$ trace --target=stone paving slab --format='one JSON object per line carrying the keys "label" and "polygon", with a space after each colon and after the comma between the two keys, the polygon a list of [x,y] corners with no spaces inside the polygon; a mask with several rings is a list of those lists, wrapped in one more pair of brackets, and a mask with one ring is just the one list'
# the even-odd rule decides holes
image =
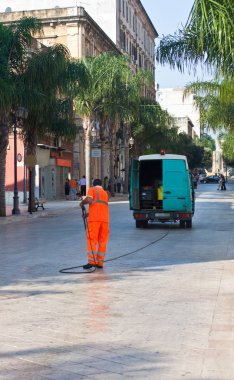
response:
{"label": "stone paving slab", "polygon": [[176,380],[182,379],[197,380],[233,380],[234,327],[234,255],[233,190],[218,196],[212,186],[206,185],[197,190],[197,207],[192,230],[182,230],[176,225],[150,225],[147,230],[135,228],[131,213],[125,200],[111,205],[111,234],[108,246],[108,259],[145,247],[136,253],[105,264],[105,269],[84,276],[60,274],[58,269],[70,265],[82,265],[84,261],[85,244],[83,223],[80,210],[71,207],[70,211],[63,212],[61,208],[43,218],[33,218],[33,224],[27,217],[19,223],[0,224],[0,294],[1,298],[0,317],[0,379],[105,380],[125,379]]}

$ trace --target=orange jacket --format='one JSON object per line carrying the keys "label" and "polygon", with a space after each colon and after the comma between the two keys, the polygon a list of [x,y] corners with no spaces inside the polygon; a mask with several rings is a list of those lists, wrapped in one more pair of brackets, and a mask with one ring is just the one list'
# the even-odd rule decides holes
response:
{"label": "orange jacket", "polygon": [[71,189],[75,189],[77,184],[76,180],[75,179],[71,179],[70,182],[70,187]]}
{"label": "orange jacket", "polygon": [[106,191],[100,186],[96,186],[94,187],[90,187],[87,193],[87,196],[92,198],[92,202],[89,206],[89,213],[88,220],[91,222],[97,221],[100,222],[109,222],[109,216],[108,199],[108,195]]}

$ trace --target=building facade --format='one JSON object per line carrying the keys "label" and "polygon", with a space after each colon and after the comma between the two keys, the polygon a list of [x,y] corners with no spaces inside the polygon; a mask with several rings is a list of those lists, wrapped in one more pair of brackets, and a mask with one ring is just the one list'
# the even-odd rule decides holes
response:
{"label": "building facade", "polygon": [[[10,10],[3,7],[8,5],[2,1],[0,7],[0,21],[6,23],[11,23],[23,17],[34,17],[39,19],[43,26],[43,35],[35,36],[43,45],[48,46],[58,43],[65,45],[69,50],[72,57],[79,59],[86,57],[94,57],[106,51],[114,51],[119,54],[127,54],[130,58],[130,63],[133,74],[139,69],[147,69],[152,73],[153,81],[152,87],[143,87],[143,95],[155,99],[155,59],[154,55],[155,41],[158,35],[147,13],[139,0],[103,0],[95,1],[91,0],[81,1],[43,0],[39,3],[33,0],[28,1],[26,9],[22,9],[20,2],[12,0]],[[65,153],[62,146],[47,142],[38,146],[38,165],[36,169],[39,177],[36,184],[36,196],[42,196],[48,198],[59,198],[61,194],[66,176],[80,179],[85,172],[84,145],[82,134],[78,133],[71,152]],[[100,172],[100,148],[97,142],[92,146],[91,155],[93,177],[98,176]],[[110,152],[105,149],[106,175],[109,176],[108,165]],[[119,167],[124,167],[124,146],[116,156],[122,158]],[[77,131],[81,131],[82,121],[76,116]],[[60,157],[54,157],[55,153],[60,155]]]}
{"label": "building facade", "polygon": [[157,100],[162,108],[167,111],[172,117],[177,118],[187,118],[183,120],[189,119],[193,125],[193,133],[191,137],[197,136],[200,137],[200,113],[194,102],[194,94],[189,94],[184,98],[184,88],[159,88],[157,92]]}
{"label": "building facade", "polygon": [[[41,19],[45,19],[47,14],[49,22],[46,27],[48,40],[52,43],[52,39],[57,39],[56,35],[60,35],[58,25],[53,25],[53,21],[50,16],[54,17],[55,24],[58,17],[64,17],[65,15],[72,17],[77,15],[77,9],[82,8],[88,13],[97,24],[119,49],[130,57],[133,73],[139,68],[143,68],[149,70],[155,78],[155,39],[159,36],[140,0],[43,0],[39,1],[33,0],[29,0],[26,6],[22,6],[20,1],[16,0],[11,0],[11,9],[7,0],[2,0],[0,6],[0,12],[5,12],[7,9],[16,14],[20,11],[27,17],[29,11],[33,11],[32,15]],[[72,32],[77,33],[74,26],[70,25],[67,30],[67,36],[64,35],[63,41],[59,41],[67,46],[75,57],[82,57],[80,50],[76,51],[79,48],[73,44],[74,40]],[[155,98],[155,81],[151,88],[144,88],[145,96],[149,96]],[[95,51],[91,41],[91,45],[87,47],[89,54],[94,55],[99,53]]]}

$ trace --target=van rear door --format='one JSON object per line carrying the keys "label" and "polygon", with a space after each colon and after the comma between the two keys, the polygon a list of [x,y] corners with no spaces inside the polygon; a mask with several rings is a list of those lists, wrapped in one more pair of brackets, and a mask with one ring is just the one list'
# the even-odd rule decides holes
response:
{"label": "van rear door", "polygon": [[140,200],[139,181],[139,171],[140,163],[138,159],[133,159],[131,160],[130,173],[130,181],[129,198],[130,208],[131,210],[135,210],[140,209]]}
{"label": "van rear door", "polygon": [[163,160],[163,210],[168,211],[184,211],[190,209],[191,207],[188,202],[190,187],[186,166],[186,162],[183,160],[176,160],[170,159],[168,160]]}

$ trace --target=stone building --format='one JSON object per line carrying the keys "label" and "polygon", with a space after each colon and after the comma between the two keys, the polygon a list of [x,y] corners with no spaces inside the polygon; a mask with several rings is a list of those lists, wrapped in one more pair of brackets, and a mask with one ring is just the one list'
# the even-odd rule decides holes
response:
{"label": "stone building", "polygon": [[[29,0],[26,5],[18,0],[11,0],[11,8],[5,13],[9,14],[10,9],[15,15],[20,11],[24,11],[24,15],[29,15],[28,11],[33,11],[32,15],[41,19],[49,19],[46,27],[48,40],[52,43],[52,39],[57,39],[59,34],[59,28],[53,22],[53,17],[56,24],[57,17],[64,17],[66,12],[66,17],[73,17],[80,13],[76,10],[83,6],[85,10],[112,41],[122,52],[129,55],[131,59],[132,70],[135,71],[139,68],[144,68],[148,70],[152,73],[154,79],[155,71],[155,39],[159,36],[140,0],[43,0],[39,1],[33,0]],[[81,57],[81,52],[77,46],[73,45],[75,33],[78,33],[79,27],[77,26],[77,31],[70,24],[67,30],[69,37],[64,36],[62,43],[69,47],[71,54],[77,57]],[[145,88],[145,95],[155,98],[155,82],[150,90]],[[4,12],[9,4],[8,0],[2,0],[0,6],[0,12]],[[93,55],[97,54],[92,45],[92,40],[87,48],[89,54]],[[53,7],[55,12],[51,11]],[[98,48],[103,51],[101,47]],[[40,10],[40,12],[34,10]],[[103,41],[104,44],[106,38]]]}
{"label": "stone building", "polygon": [[178,133],[185,133],[192,138],[194,138],[196,135],[195,131],[193,130],[194,126],[192,122],[189,117],[185,116],[183,117],[174,117],[174,126],[177,127],[178,127]]}
{"label": "stone building", "polygon": [[[87,13],[82,7],[75,7],[73,8],[59,8],[0,13],[0,21],[6,24],[13,22],[23,17],[34,17],[41,20],[43,27],[43,35],[36,36],[38,41],[45,46],[50,46],[56,43],[60,43],[68,47],[72,57],[79,59],[88,56],[95,56],[107,51],[113,51],[121,55],[120,51],[113,42],[98,25]],[[36,167],[37,178],[36,179],[36,196],[41,196],[50,199],[54,199],[59,198],[63,195],[64,183],[66,176],[78,179],[85,173],[84,144],[82,134],[82,121],[77,115],[75,119],[77,126],[78,133],[74,144],[68,147],[62,140],[58,141],[43,141],[37,148],[38,164]],[[92,162],[93,176],[97,176],[100,172],[100,166],[99,147],[95,145],[92,152]]]}
{"label": "stone building", "polygon": [[[0,21],[7,23],[13,22],[21,18],[30,16],[40,19],[43,25],[43,35],[35,37],[44,45],[48,46],[58,43],[64,44],[69,49],[71,56],[78,59],[89,56],[96,56],[105,51],[113,51],[129,55],[132,72],[136,72],[139,68],[149,70],[152,74],[154,80],[151,88],[143,87],[143,95],[155,99],[155,59],[154,55],[155,41],[158,35],[140,0],[84,0],[86,2],[70,0],[54,0],[28,1],[26,6],[22,7],[22,2],[11,0],[11,9],[5,9],[7,0],[3,0],[0,5],[0,11],[5,12],[0,14]],[[84,144],[82,135],[78,132],[71,157],[65,162],[63,149],[55,150],[64,147],[53,144],[45,144],[50,151],[50,165],[39,169],[40,179],[40,194],[45,187],[51,188],[52,172],[53,176],[53,198],[59,197],[62,193],[64,178],[69,174],[77,179],[85,173]],[[98,176],[100,172],[100,150],[98,144],[91,149],[93,177]],[[124,168],[125,146],[119,147],[119,154],[115,157],[120,157],[119,168]],[[49,155],[41,144],[40,157]],[[76,116],[77,128],[81,131],[81,120]],[[41,195],[47,197],[52,197],[50,192]],[[58,156],[59,160],[55,160],[55,152]],[[66,160],[70,154],[67,150]],[[58,167],[58,162],[62,165],[67,165]],[[106,156],[108,164],[108,150]],[[43,186],[48,182],[51,182],[47,186]]]}

